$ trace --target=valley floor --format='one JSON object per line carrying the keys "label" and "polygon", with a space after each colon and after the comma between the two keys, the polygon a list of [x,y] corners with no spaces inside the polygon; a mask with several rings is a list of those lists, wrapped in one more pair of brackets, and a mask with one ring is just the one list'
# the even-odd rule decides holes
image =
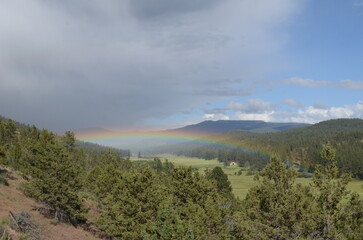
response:
{"label": "valley floor", "polygon": [[[217,166],[221,167],[226,174],[227,174],[232,186],[233,192],[237,198],[243,199],[246,195],[249,189],[257,184],[253,179],[255,177],[252,175],[247,175],[247,169],[242,168],[235,166],[224,166],[223,163],[219,162],[216,160],[208,160],[196,158],[192,158],[180,156],[170,155],[161,155],[156,157],[158,157],[162,160],[168,159],[168,161],[173,162],[177,166],[190,166],[194,168],[198,168],[203,173],[207,168],[211,169]],[[363,199],[363,180],[352,180],[348,185],[349,189],[356,192],[360,195],[360,199]],[[311,178],[297,178],[296,182],[303,185],[307,185],[311,183]],[[242,169],[242,175],[236,175],[236,174]]]}

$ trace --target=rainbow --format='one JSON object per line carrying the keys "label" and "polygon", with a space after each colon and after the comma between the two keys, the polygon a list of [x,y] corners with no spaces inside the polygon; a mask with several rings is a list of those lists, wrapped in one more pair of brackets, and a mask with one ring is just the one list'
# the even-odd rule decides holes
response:
{"label": "rainbow", "polygon": [[99,131],[85,131],[87,132],[76,133],[76,137],[81,140],[96,143],[107,146],[111,146],[116,147],[125,144],[139,144],[144,141],[148,141],[165,142],[170,144],[174,144],[192,141],[201,137],[207,135],[207,134],[200,132],[170,132],[163,131],[147,132],[136,131],[132,132],[121,132]]}
{"label": "rainbow", "polygon": [[219,137],[221,135],[211,135],[205,132],[201,132],[195,131],[191,132],[185,131],[164,131],[144,132],[140,131],[128,132],[95,131],[94,131],[84,131],[86,132],[77,133],[76,137],[83,141],[95,143],[106,146],[118,148],[131,148],[131,149],[143,147],[154,146],[178,144],[182,144],[186,146],[204,147],[208,147],[216,149],[238,149],[244,152],[253,152],[270,157],[269,153],[258,151],[243,145],[241,142],[232,141],[228,139]]}
{"label": "rainbow", "polygon": [[[86,131],[76,134],[77,139],[102,145],[123,149],[130,149],[130,150],[163,145],[182,144],[189,147],[204,147],[216,150],[230,150],[228,149],[237,150],[246,153],[256,153],[269,159],[275,154],[251,148],[239,141],[229,139],[218,134],[214,135],[207,134],[206,132],[166,131],[144,132],[140,131],[128,132],[95,131],[94,131]],[[295,164],[288,159],[282,159],[287,163],[294,165]],[[300,166],[307,167],[304,163],[300,163]]]}

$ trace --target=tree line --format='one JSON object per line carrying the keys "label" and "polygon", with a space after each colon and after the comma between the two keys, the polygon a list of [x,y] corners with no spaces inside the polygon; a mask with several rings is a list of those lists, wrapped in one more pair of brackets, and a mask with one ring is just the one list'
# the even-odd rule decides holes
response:
{"label": "tree line", "polygon": [[196,157],[206,159],[216,159],[227,164],[232,161],[237,163],[241,166],[247,166],[254,170],[261,170],[268,162],[270,156],[274,155],[278,156],[285,161],[295,163],[303,167],[301,171],[314,171],[316,164],[322,164],[319,154],[324,144],[330,143],[337,151],[336,159],[339,169],[344,172],[351,173],[353,177],[363,179],[363,119],[337,119],[323,122],[307,127],[292,129],[271,133],[252,133],[244,131],[230,131],[212,136],[206,137],[207,142],[215,142],[202,146],[197,146],[192,142],[185,144],[180,144],[154,149],[154,153],[170,153],[192,157]]}

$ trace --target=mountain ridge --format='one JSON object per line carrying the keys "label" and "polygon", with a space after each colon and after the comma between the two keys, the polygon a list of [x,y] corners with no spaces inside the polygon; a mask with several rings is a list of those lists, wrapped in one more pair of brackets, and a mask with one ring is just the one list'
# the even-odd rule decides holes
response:
{"label": "mountain ridge", "polygon": [[215,120],[217,121],[210,120],[205,121],[201,122],[195,124],[187,125],[183,127],[172,129],[168,129],[163,131],[170,132],[193,131],[207,132],[211,134],[233,130],[244,130],[254,132],[261,132],[260,129],[266,129],[266,132],[270,132],[279,131],[292,128],[297,128],[301,127],[310,126],[311,124],[302,123],[286,122],[267,122],[260,120]]}
{"label": "mountain ridge", "polygon": [[[208,159],[218,158],[219,161],[227,163],[231,161],[235,161],[242,165],[253,165],[257,169],[262,169],[272,155],[275,155],[288,161],[302,164],[309,168],[313,168],[317,163],[321,163],[320,156],[320,151],[325,144],[331,144],[337,151],[336,159],[339,167],[345,172],[350,172],[356,177],[363,178],[363,119],[334,119],[320,122],[307,127],[290,129],[277,132],[259,133],[237,130],[228,131],[204,137],[198,140],[184,144],[174,145],[170,147],[165,146],[158,149],[154,149],[154,153],[164,151],[164,153],[170,153],[192,157],[196,157]],[[207,143],[202,145],[193,144],[200,142]],[[233,146],[229,148],[222,148],[219,146]]]}

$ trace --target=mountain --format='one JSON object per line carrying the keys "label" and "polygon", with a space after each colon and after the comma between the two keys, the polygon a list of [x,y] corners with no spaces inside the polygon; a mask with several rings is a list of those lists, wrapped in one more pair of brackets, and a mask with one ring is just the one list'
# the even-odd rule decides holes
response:
{"label": "mountain", "polygon": [[98,144],[87,142],[76,140],[75,144],[77,147],[78,148],[83,149],[83,151],[89,154],[91,154],[94,152],[100,154],[105,154],[111,151],[121,158],[126,158],[131,156],[130,150],[126,149],[115,148],[106,146],[103,146]]}
{"label": "mountain", "polygon": [[106,139],[118,139],[121,141],[113,141],[115,144],[111,147],[126,149],[131,149],[135,155],[139,152],[150,153],[150,149],[162,146],[191,141],[192,140],[227,131],[236,130],[242,130],[252,132],[264,133],[269,132],[275,132],[287,129],[304,127],[309,126],[309,124],[299,123],[273,123],[261,121],[237,120],[221,120],[217,121],[204,121],[196,124],[184,126],[184,127],[159,131],[117,132],[101,128],[83,129],[75,131],[77,138],[86,140],[93,139],[99,144],[104,145],[108,145],[111,143]]}
{"label": "mountain", "polygon": [[212,121],[208,121],[204,121],[197,124],[189,125],[180,128],[167,130],[164,132],[171,132],[169,133],[178,132],[197,132],[203,135],[209,135],[227,131],[234,130],[243,130],[253,132],[263,133],[268,132],[275,132],[288,129],[295,128],[305,127],[311,124],[299,123],[279,123],[267,122],[256,120],[224,120]]}
{"label": "mountain", "polygon": [[233,130],[211,135],[186,143],[161,147],[153,149],[153,153],[170,153],[192,157],[198,157],[208,159],[218,158],[219,161],[226,162],[235,161],[242,165],[247,165],[260,170],[268,161],[271,155],[276,155],[291,163],[297,163],[304,167],[306,170],[313,169],[314,165],[321,162],[319,154],[324,144],[330,143],[337,150],[336,157],[338,165],[342,171],[350,172],[356,177],[363,178],[363,119],[335,119],[300,128],[289,129],[277,132],[257,133],[249,131],[237,130]]}
{"label": "mountain", "polygon": [[135,151],[140,151],[148,153],[152,153],[155,148],[168,146],[173,145],[175,142],[170,141],[169,137],[171,138],[181,135],[188,136],[184,141],[178,143],[188,143],[188,141],[205,137],[224,132],[235,130],[241,130],[254,133],[259,133],[276,132],[287,129],[298,128],[309,126],[309,124],[299,123],[279,123],[267,122],[256,120],[222,120],[214,121],[208,120],[210,121],[204,121],[196,124],[184,126],[184,127],[156,132],[152,132],[151,135],[160,136],[168,136],[168,138],[165,140],[157,138],[149,138],[146,140],[142,140],[133,146],[127,146]]}

